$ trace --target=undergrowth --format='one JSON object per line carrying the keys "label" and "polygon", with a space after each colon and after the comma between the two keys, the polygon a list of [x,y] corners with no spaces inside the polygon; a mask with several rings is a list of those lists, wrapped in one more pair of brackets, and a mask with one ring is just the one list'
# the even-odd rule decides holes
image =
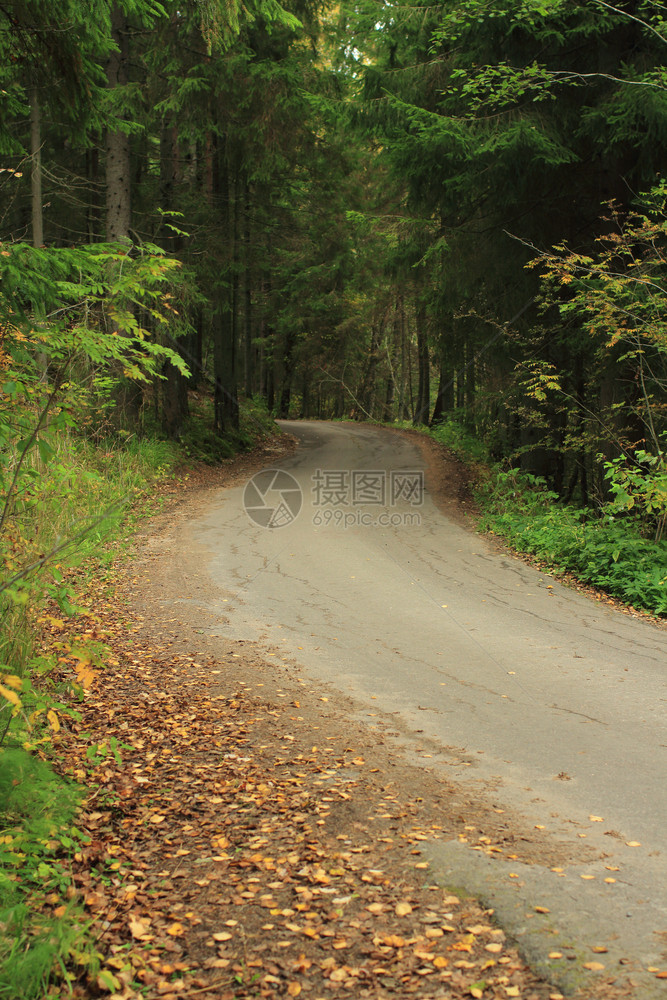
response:
{"label": "undergrowth", "polygon": [[2,752],[0,774],[0,815],[3,819],[0,840],[0,998],[8,1000],[37,1000],[44,997],[55,967],[60,967],[60,976],[68,977],[67,965],[83,963],[94,968],[97,960],[94,951],[85,940],[85,923],[80,906],[63,901],[63,912],[58,918],[44,913],[41,908],[52,893],[66,901],[71,887],[66,860],[83,836],[73,823],[83,790],[54,772],[46,762],[19,746],[9,744]]}
{"label": "undergrowth", "polygon": [[223,438],[213,430],[213,399],[207,395],[193,394],[190,401],[190,413],[179,439],[179,446],[183,454],[192,461],[199,461],[211,465],[215,465],[241,451],[248,450],[260,442],[276,434],[276,425],[263,400],[250,398],[241,401],[239,416],[239,430],[230,429]]}
{"label": "undergrowth", "polygon": [[[154,484],[171,470],[178,451],[166,442],[120,438],[95,445],[66,428],[51,436],[47,463],[36,450],[24,461],[25,484],[14,499],[0,545],[3,585],[45,555],[44,564],[0,593],[0,876],[0,1000],[36,1000],[45,996],[54,974],[66,982],[70,968],[83,964],[93,968],[98,958],[86,938],[82,906],[68,899],[70,884],[67,860],[83,839],[73,822],[83,793],[81,787],[59,775],[52,765],[52,735],[59,731],[65,717],[76,714],[76,694],[85,684],[85,670],[103,664],[104,650],[90,640],[76,647],[41,649],[39,638],[41,621],[58,622],[56,615],[68,616],[79,613],[71,580],[72,569],[79,567],[78,589],[88,573],[100,573],[105,544],[121,545],[129,513],[155,509]],[[70,655],[79,670],[66,685],[56,668],[61,657]],[[62,900],[62,907],[54,906],[54,898]]]}
{"label": "undergrowth", "polygon": [[644,537],[628,515],[618,515],[603,509],[597,511],[560,504],[557,495],[547,489],[543,481],[517,470],[497,473],[483,484],[476,495],[483,513],[478,527],[503,537],[517,550],[531,554],[557,571],[572,573],[584,583],[592,585],[625,602],[656,616],[667,615],[667,540],[657,541]]}

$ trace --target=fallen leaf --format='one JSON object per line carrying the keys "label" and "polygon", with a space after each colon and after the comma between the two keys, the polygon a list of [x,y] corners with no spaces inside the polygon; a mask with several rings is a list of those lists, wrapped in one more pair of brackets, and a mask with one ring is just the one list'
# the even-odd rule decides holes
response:
{"label": "fallen leaf", "polygon": [[297,997],[301,993],[302,987],[297,981],[293,981],[288,984],[287,991],[289,996],[293,997]]}
{"label": "fallen leaf", "polygon": [[402,917],[412,913],[412,908],[411,904],[406,901],[402,901],[397,904],[395,908],[395,912],[397,916]]}
{"label": "fallen leaf", "polygon": [[380,941],[384,946],[396,949],[405,947],[406,942],[404,938],[396,935],[388,935],[381,938]]}
{"label": "fallen leaf", "polygon": [[177,922],[173,922],[166,930],[166,933],[174,937],[178,937],[184,935],[184,929],[181,923]]}
{"label": "fallen leaf", "polygon": [[122,989],[122,985],[119,979],[109,970],[106,969],[99,972],[96,982],[99,988],[108,992],[118,992]]}
{"label": "fallen leaf", "polygon": [[75,668],[78,683],[86,690],[90,688],[98,676],[99,672],[92,668],[90,661],[84,658],[79,658]]}
{"label": "fallen leaf", "polygon": [[139,940],[147,936],[150,926],[150,919],[140,919],[131,915],[128,924],[131,933],[133,937]]}
{"label": "fallen leaf", "polygon": [[605,967],[601,962],[592,962],[584,963],[582,967],[590,971],[602,971]]}

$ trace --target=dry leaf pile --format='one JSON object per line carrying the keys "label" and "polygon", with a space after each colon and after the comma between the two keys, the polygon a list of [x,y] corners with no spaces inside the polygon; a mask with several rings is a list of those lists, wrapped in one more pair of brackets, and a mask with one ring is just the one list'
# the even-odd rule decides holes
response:
{"label": "dry leaf pile", "polygon": [[[116,622],[114,609],[98,607],[92,635],[112,644],[116,657],[94,679],[88,669],[82,720],[59,733],[59,748],[74,775],[92,787],[81,822],[91,841],[76,857],[73,883],[90,917],[104,963],[94,981],[83,977],[74,990],[77,997],[245,998],[419,997],[545,998],[559,994],[534,976],[481,906],[433,884],[418,844],[433,833],[418,825],[422,802],[401,801],[395,787],[338,734],[315,743],[296,703],[273,702],[239,685],[233,694],[224,690],[225,664],[172,653],[168,646],[149,648]],[[117,747],[121,761],[108,751],[91,772],[83,764],[90,746]]]}

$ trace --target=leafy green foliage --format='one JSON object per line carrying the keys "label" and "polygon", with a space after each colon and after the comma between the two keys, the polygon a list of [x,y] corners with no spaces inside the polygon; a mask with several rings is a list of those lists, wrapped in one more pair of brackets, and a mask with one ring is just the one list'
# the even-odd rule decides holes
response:
{"label": "leafy green foliage", "polygon": [[82,838],[73,822],[82,790],[57,776],[46,763],[18,746],[0,750],[0,814],[2,821],[0,840],[0,997],[9,1000],[37,1000],[44,996],[54,968],[75,956],[79,961],[88,950],[88,961],[94,962],[94,957],[84,941],[84,926],[72,919],[65,921],[38,915],[34,910],[36,898],[41,899],[50,892],[65,893],[70,882],[64,858]]}
{"label": "leafy green foliage", "polygon": [[608,506],[614,513],[629,512],[635,517],[640,530],[655,530],[655,540],[659,541],[663,537],[667,515],[667,471],[664,454],[655,455],[638,448],[631,459],[619,457],[605,464],[606,476],[613,499]]}
{"label": "leafy green foliage", "polygon": [[506,538],[518,551],[527,552],[559,571],[573,573],[578,579],[601,589],[625,602],[659,616],[667,615],[667,541],[656,542],[642,537],[633,524],[610,513],[599,516],[588,510],[559,504],[557,494],[547,489],[544,481],[514,469],[491,478],[478,495],[483,511],[480,527]]}

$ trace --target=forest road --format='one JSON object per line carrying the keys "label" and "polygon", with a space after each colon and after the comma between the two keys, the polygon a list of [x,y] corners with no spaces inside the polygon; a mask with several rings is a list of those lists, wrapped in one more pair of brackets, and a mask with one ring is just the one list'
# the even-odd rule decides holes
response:
{"label": "forest road", "polygon": [[[254,485],[223,490],[214,504],[190,526],[192,538],[207,557],[217,634],[256,642],[298,662],[301,674],[354,699],[357,718],[384,727],[410,761],[462,784],[467,795],[487,799],[494,808],[521,816],[526,829],[544,829],[565,850],[566,863],[523,864],[507,850],[491,855],[458,840],[425,845],[435,874],[445,883],[470,889],[489,902],[532,960],[547,972],[557,966],[566,982],[569,958],[598,960],[603,968],[667,969],[667,631],[567,588],[442,513],[428,490],[418,492],[425,461],[414,436],[365,425],[289,421],[281,426],[300,441],[296,453],[280,461],[281,476],[261,475]],[[667,993],[667,984],[653,978],[655,988]],[[278,527],[262,526],[271,517]]]}

